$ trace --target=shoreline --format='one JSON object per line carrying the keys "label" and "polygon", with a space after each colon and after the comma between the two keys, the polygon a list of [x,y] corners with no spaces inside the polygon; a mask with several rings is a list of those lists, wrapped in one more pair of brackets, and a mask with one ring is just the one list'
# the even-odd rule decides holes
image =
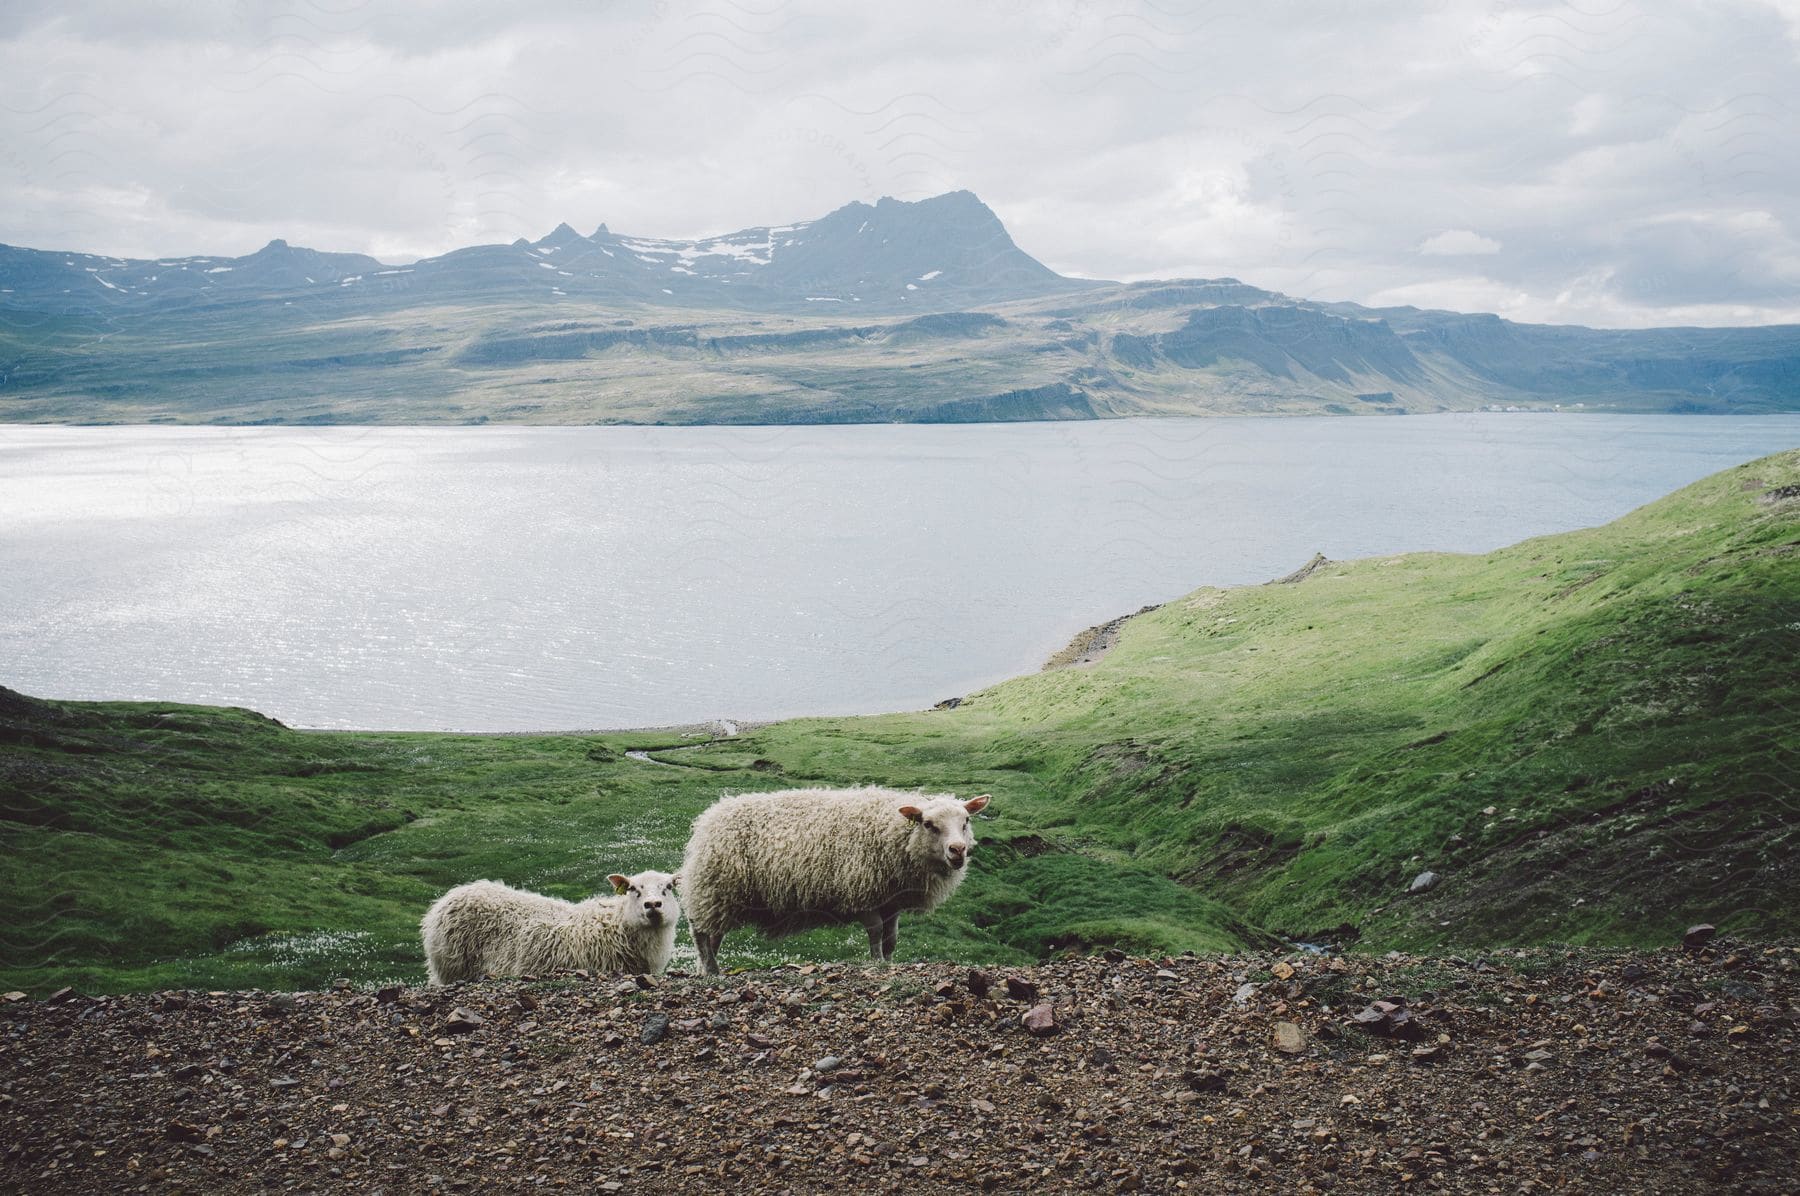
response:
{"label": "shoreline", "polygon": [[1800,409],[1767,411],[1677,411],[1653,409],[1552,406],[1543,408],[1486,409],[1468,408],[1389,412],[1353,410],[1342,412],[1319,410],[1275,411],[1249,409],[1101,414],[1086,418],[1052,417],[997,420],[923,420],[893,419],[750,422],[594,421],[538,422],[490,418],[423,422],[295,421],[87,421],[77,422],[0,418],[0,429],[84,430],[88,429],[266,431],[441,431],[557,429],[744,430],[913,427],[964,428],[1000,428],[1024,425],[1081,425],[1140,422],[1247,420],[1270,422],[1316,419],[1343,422],[1383,419],[1421,419],[1459,417],[1563,416],[1568,417],[1665,417],[1683,420],[1711,418],[1742,420],[1761,418],[1800,418]]}

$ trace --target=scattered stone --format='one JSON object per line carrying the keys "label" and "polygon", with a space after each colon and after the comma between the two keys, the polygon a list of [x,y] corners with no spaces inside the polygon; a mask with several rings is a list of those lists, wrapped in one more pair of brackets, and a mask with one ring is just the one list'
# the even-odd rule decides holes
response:
{"label": "scattered stone", "polygon": [[1296,973],[1293,966],[1284,960],[1277,960],[1271,967],[1271,971],[1275,978],[1284,981],[1291,979]]}
{"label": "scattered stone", "polygon": [[199,1142],[204,1140],[205,1132],[201,1127],[177,1120],[171,1120],[164,1126],[164,1136],[173,1141],[190,1142]]}
{"label": "scattered stone", "polygon": [[841,1058],[834,1055],[827,1055],[815,1061],[812,1065],[812,1070],[818,1073],[827,1073],[837,1070],[842,1064]]}
{"label": "scattered stone", "polygon": [[1682,942],[1683,947],[1689,950],[1698,950],[1713,939],[1717,932],[1716,926],[1704,923],[1691,926],[1685,931]]}
{"label": "scattered stone", "polygon": [[1005,983],[1007,994],[1011,999],[1022,1002],[1030,1002],[1036,999],[1038,992],[1036,984],[1017,976],[1007,976]]}
{"label": "scattered stone", "polygon": [[65,986],[54,991],[45,998],[46,1004],[60,1004],[72,999],[76,995],[73,989]]}
{"label": "scattered stone", "polygon": [[669,1032],[671,1019],[666,1013],[653,1012],[646,1017],[640,1033],[640,1042],[644,1045],[654,1045],[664,1040]]}
{"label": "scattered stone", "polygon": [[375,995],[377,1002],[383,1005],[397,1004],[404,995],[404,987],[400,985],[389,985],[377,989]]}
{"label": "scattered stone", "polygon": [[1286,1054],[1299,1054],[1305,1050],[1306,1044],[1304,1033],[1297,1024],[1289,1021],[1280,1021],[1274,1024],[1272,1039],[1275,1049]]}
{"label": "scattered stone", "polygon": [[1376,1000],[1350,1018],[1351,1022],[1375,1033],[1391,1036],[1410,1036],[1416,1029],[1412,1013],[1404,1004],[1385,1000]]}
{"label": "scattered stone", "polygon": [[448,1035],[458,1035],[471,1033],[485,1024],[485,1019],[474,1011],[465,1007],[457,1007],[449,1014],[441,1032]]}
{"label": "scattered stone", "polygon": [[1440,883],[1440,877],[1435,872],[1427,870],[1420,873],[1414,878],[1407,890],[1409,894],[1419,894],[1427,892],[1435,888]]}
{"label": "scattered stone", "polygon": [[27,1000],[27,995],[25,992],[16,990],[0,994],[0,1001],[11,1003]]}
{"label": "scattered stone", "polygon": [[983,971],[977,968],[969,968],[965,983],[971,995],[978,999],[982,999],[987,996],[991,988],[991,978]]}
{"label": "scattered stone", "polygon": [[284,1017],[294,1013],[298,1006],[297,1000],[293,995],[285,993],[279,993],[270,997],[265,1003],[265,1013],[274,1017]]}
{"label": "scattered stone", "polygon": [[1053,1007],[1046,1003],[1033,1006],[1021,1015],[1021,1023],[1032,1036],[1043,1037],[1057,1033],[1061,1028],[1056,1019]]}

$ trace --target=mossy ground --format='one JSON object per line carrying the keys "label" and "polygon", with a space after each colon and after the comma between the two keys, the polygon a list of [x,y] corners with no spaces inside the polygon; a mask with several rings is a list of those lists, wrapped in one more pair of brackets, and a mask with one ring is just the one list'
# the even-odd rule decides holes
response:
{"label": "mossy ground", "polygon": [[[1800,680],[1800,457],[1790,451],[1717,475],[1602,528],[1537,539],[1481,556],[1420,554],[1325,565],[1298,584],[1201,591],[1132,620],[1099,664],[1020,678],[971,696],[957,709],[867,718],[790,720],[715,743],[667,732],[540,736],[304,733],[244,711],[133,703],[43,703],[0,692],[0,984],[22,988],[285,987],[422,976],[415,923],[432,896],[481,875],[576,898],[597,889],[609,871],[675,866],[691,818],[722,792],[864,782],[995,794],[969,883],[937,916],[903,920],[900,957],[1022,962],[1064,949],[1117,944],[1141,951],[1207,950],[1317,935],[1369,949],[1572,943],[1639,945],[1666,942],[1691,920],[1768,938],[1800,930]],[[845,927],[772,944],[736,933],[725,944],[728,963],[860,956],[862,932]],[[1407,883],[1427,868],[1442,878],[1428,894],[1407,896]],[[674,768],[626,757],[645,748]]]}

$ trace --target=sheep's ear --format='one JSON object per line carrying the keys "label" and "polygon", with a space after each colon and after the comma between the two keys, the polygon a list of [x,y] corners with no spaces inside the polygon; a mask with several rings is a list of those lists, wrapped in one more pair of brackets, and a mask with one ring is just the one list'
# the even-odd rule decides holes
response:
{"label": "sheep's ear", "polygon": [[671,876],[667,887],[672,890],[679,888],[682,884],[682,877],[680,873],[676,873]]}
{"label": "sheep's ear", "polygon": [[990,794],[983,794],[971,799],[964,803],[965,809],[971,814],[976,813],[985,808],[991,798]]}
{"label": "sheep's ear", "polygon": [[611,882],[614,887],[616,894],[623,894],[629,889],[629,878],[622,874],[612,874],[607,879]]}
{"label": "sheep's ear", "polygon": [[905,818],[910,821],[917,822],[921,822],[923,817],[922,812],[919,807],[911,805],[899,806],[899,813]]}

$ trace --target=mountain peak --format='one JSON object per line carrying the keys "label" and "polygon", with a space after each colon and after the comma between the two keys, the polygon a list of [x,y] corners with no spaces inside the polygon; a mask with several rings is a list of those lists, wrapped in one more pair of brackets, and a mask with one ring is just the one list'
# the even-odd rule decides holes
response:
{"label": "mountain peak", "polygon": [[534,244],[540,246],[560,246],[587,240],[567,223],[563,222],[558,224],[555,229]]}

